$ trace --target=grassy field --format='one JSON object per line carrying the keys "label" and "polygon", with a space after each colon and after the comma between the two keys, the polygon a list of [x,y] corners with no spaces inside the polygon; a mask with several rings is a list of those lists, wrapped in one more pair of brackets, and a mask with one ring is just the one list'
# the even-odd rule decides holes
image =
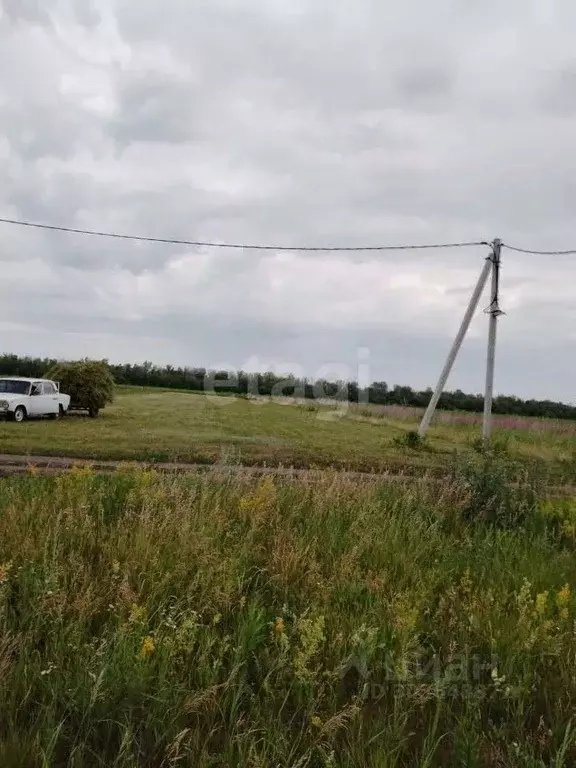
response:
{"label": "grassy field", "polygon": [[[486,464],[453,466],[452,481],[433,494],[425,484],[360,486],[334,472],[319,482],[212,474],[174,478],[127,467],[106,478],[80,468],[56,478],[25,476],[0,481],[0,767],[10,768],[220,766],[262,768],[473,766],[504,768],[567,768],[576,764],[574,709],[576,702],[576,504],[553,505],[537,499],[538,477],[511,493],[504,463],[488,458]],[[131,406],[127,396],[91,430],[109,430]],[[249,419],[265,418],[264,408],[251,410]],[[77,429],[72,425],[50,425],[55,432]],[[212,416],[221,429],[225,409]]]}
{"label": "grassy field", "polygon": [[[455,450],[472,451],[480,433],[479,417],[468,414],[438,413],[426,445],[415,451],[406,446],[405,436],[416,428],[420,415],[417,411],[395,407],[344,406],[340,409],[312,403],[275,402],[131,388],[120,388],[115,403],[104,410],[96,421],[74,415],[57,423],[46,421],[30,421],[24,424],[0,423],[0,451],[11,453],[65,455],[89,458],[211,463],[215,462],[320,467],[330,466],[358,470],[379,470],[435,467],[443,464]],[[575,441],[576,425],[571,422],[501,418],[496,420],[495,440],[497,448],[511,457],[527,461],[540,459],[571,482],[576,478]]]}

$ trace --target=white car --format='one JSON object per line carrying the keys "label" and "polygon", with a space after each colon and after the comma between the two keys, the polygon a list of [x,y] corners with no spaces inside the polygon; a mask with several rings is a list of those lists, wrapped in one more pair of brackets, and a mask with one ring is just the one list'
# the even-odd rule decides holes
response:
{"label": "white car", "polygon": [[19,377],[0,377],[0,415],[11,420],[21,423],[28,417],[37,417],[46,416],[55,419],[66,414],[70,405],[70,396],[59,392],[59,383],[50,380]]}

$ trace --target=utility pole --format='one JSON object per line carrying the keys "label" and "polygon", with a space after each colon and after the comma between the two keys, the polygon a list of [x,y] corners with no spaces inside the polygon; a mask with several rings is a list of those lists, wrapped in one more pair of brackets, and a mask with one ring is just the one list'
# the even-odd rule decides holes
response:
{"label": "utility pole", "polygon": [[420,437],[424,437],[429,427],[439,400],[442,393],[474,314],[477,308],[479,301],[488,279],[491,270],[494,270],[493,261],[493,254],[487,258],[465,314],[462,323],[449,354],[433,395],[419,427],[418,433]]}
{"label": "utility pole", "polygon": [[490,259],[492,270],[491,303],[486,311],[490,316],[487,360],[483,426],[483,438],[485,442],[490,440],[492,429],[492,408],[494,381],[497,328],[498,318],[504,313],[500,310],[499,301],[499,288],[501,261],[501,239],[494,239],[492,246],[493,251]]}

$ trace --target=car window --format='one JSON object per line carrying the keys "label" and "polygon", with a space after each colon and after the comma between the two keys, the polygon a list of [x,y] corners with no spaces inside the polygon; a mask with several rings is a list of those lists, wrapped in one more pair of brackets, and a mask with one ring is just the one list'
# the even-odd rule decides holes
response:
{"label": "car window", "polygon": [[0,393],[6,393],[24,395],[28,394],[30,385],[27,381],[4,379],[0,379]]}
{"label": "car window", "polygon": [[43,385],[43,393],[46,395],[51,395],[56,393],[56,390],[54,386],[51,382],[44,382]]}
{"label": "car window", "polygon": [[31,395],[37,395],[42,394],[42,384],[39,382],[35,382],[32,384],[31,391]]}

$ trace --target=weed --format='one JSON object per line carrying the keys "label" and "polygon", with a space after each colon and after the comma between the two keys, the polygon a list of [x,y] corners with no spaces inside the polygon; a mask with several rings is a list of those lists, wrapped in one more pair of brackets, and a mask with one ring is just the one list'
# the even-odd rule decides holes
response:
{"label": "weed", "polygon": [[425,445],[425,441],[421,437],[417,431],[413,430],[409,430],[401,435],[394,438],[394,444],[414,450],[421,448]]}
{"label": "weed", "polygon": [[478,461],[468,457],[457,457],[452,467],[452,477],[454,482],[463,484],[468,496],[462,511],[463,517],[466,521],[481,523],[503,529],[517,529],[533,520],[538,510],[541,478],[533,472],[521,473],[517,463],[502,460],[492,452],[485,452]]}
{"label": "weed", "polygon": [[555,505],[538,498],[537,478],[521,478],[518,466],[493,455],[455,462],[451,481],[442,485],[356,482],[335,472],[313,484],[307,477],[272,479],[218,472],[183,478],[128,466],[103,478],[83,467],[55,479],[28,474],[2,480],[0,491],[0,762],[3,768],[58,768],[66,766],[286,766],[539,765],[567,766],[576,764],[573,722],[576,682],[574,642],[576,562],[573,556],[574,502]]}
{"label": "weed", "polygon": [[489,441],[484,440],[482,437],[478,437],[473,440],[471,445],[474,451],[483,455],[506,456],[510,454],[510,437],[506,435],[504,436],[500,436]]}

